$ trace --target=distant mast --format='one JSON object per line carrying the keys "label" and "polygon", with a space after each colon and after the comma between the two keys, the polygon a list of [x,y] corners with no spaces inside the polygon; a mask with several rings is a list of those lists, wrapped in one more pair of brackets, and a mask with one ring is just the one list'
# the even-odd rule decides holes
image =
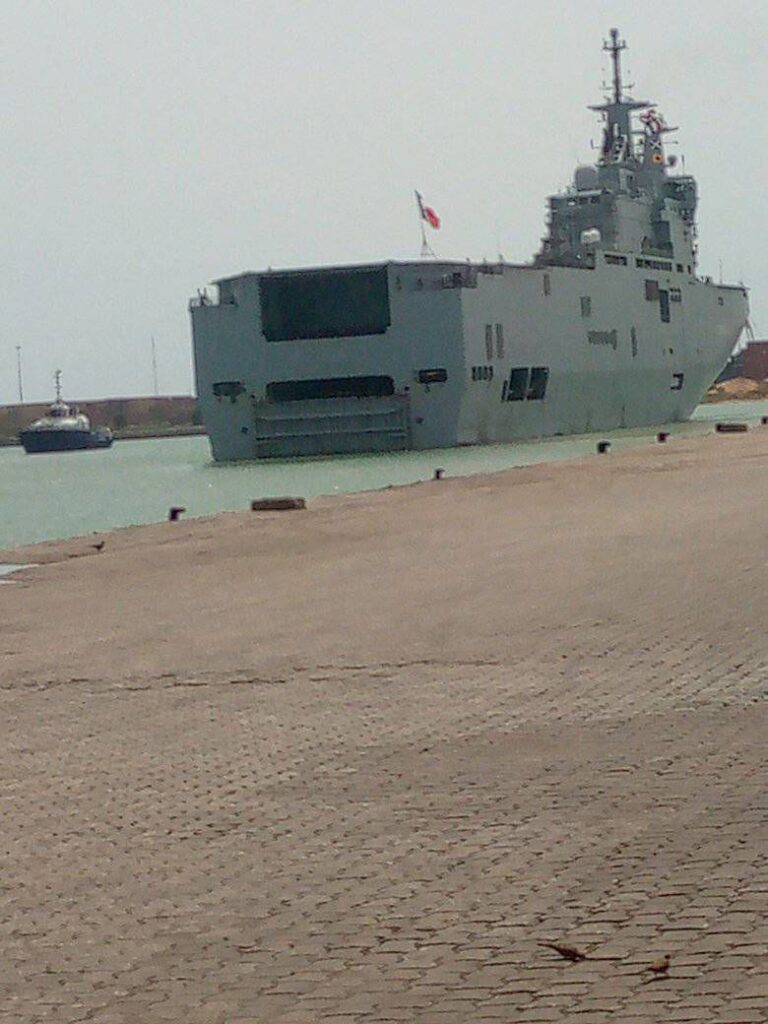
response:
{"label": "distant mast", "polygon": [[21,345],[16,345],[17,376],[19,399],[19,403],[23,405],[24,401],[23,394],[23,382],[22,373],[21,350]]}
{"label": "distant mast", "polygon": [[155,339],[153,334],[151,340],[152,371],[153,377],[154,394],[156,397],[159,395],[158,380]]}

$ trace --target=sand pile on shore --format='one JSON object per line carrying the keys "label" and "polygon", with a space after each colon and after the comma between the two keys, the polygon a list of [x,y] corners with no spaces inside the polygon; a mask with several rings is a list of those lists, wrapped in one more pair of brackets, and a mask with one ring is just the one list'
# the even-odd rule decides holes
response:
{"label": "sand pile on shore", "polygon": [[706,397],[707,401],[750,399],[757,400],[768,398],[768,379],[760,381],[742,377],[738,377],[713,385],[709,390]]}

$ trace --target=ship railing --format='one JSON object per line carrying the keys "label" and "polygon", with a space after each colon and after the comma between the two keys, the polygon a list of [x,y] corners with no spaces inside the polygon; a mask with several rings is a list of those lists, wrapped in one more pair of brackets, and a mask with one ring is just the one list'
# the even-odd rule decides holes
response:
{"label": "ship railing", "polygon": [[189,299],[189,309],[198,308],[205,306],[212,306],[220,304],[216,299],[208,293],[207,289],[197,289],[197,295]]}
{"label": "ship railing", "polygon": [[221,297],[217,300],[208,295],[200,295],[190,298],[188,306],[189,310],[205,307],[236,306],[238,305],[237,299],[232,295]]}

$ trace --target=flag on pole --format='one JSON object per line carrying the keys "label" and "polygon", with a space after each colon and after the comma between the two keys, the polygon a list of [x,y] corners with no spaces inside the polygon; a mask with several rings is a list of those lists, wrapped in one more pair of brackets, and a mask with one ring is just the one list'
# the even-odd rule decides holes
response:
{"label": "flag on pole", "polygon": [[427,222],[432,228],[436,230],[440,228],[441,224],[440,218],[432,207],[424,204],[422,196],[418,191],[415,192],[419,208],[421,219]]}

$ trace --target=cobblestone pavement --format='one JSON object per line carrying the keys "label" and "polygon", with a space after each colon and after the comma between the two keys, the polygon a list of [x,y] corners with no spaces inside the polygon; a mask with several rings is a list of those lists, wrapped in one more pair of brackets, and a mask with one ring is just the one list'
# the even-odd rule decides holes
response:
{"label": "cobblestone pavement", "polygon": [[[621,456],[575,469],[503,475],[508,483],[430,485],[400,494],[360,497],[337,506],[346,559],[324,561],[320,577],[303,549],[286,573],[304,574],[323,608],[317,623],[307,616],[307,641],[296,641],[295,625],[280,634],[280,571],[260,548],[243,553],[251,586],[274,585],[275,612],[251,623],[258,651],[239,617],[240,645],[229,637],[227,658],[215,645],[225,589],[197,587],[187,595],[175,570],[194,551],[217,551],[216,523],[188,525],[178,549],[155,544],[156,532],[109,540],[104,556],[71,560],[32,572],[27,582],[1,590],[2,874],[0,877],[1,1024],[89,1021],[94,1024],[367,1024],[367,1022],[768,1022],[768,640],[765,638],[768,437],[681,444],[677,451]],[[138,649],[176,586],[180,618],[189,616],[227,669],[180,650],[160,670]],[[375,633],[386,629],[386,590],[403,606],[403,618],[442,626],[421,642],[402,626],[402,635],[362,640],[367,615]],[[119,599],[113,574],[149,572],[139,558],[143,537],[150,537],[151,565],[172,578],[167,591],[129,590]],[[80,628],[57,669],[57,645],[65,645],[61,588],[82,599]],[[100,666],[105,633],[117,602],[127,623],[111,665]],[[318,544],[334,544],[333,505],[303,521]],[[384,561],[369,580],[370,611],[353,585],[370,568],[370,537],[380,538]],[[537,943],[552,940],[577,944],[589,958],[573,965]],[[431,602],[429,581],[436,551],[454,552],[456,572],[437,576]],[[299,519],[261,520],[275,541],[298,529]],[[672,954],[669,975],[657,978],[645,968],[665,953]],[[221,524],[221,549],[244,531]],[[263,638],[292,653],[277,665]],[[412,576],[403,578],[396,552],[404,547]],[[36,651],[40,631],[51,627],[54,642]],[[355,536],[349,525],[366,517],[369,534]],[[465,516],[476,517],[479,535],[467,533]]]}

